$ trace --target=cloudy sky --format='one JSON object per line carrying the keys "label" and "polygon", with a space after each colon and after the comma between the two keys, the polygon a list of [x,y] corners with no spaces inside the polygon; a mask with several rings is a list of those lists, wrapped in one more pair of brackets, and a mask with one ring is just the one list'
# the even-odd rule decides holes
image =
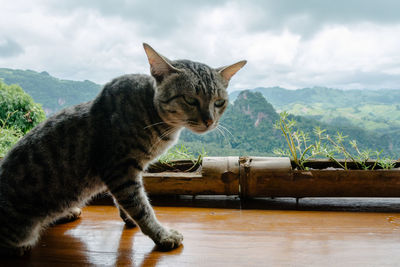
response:
{"label": "cloudy sky", "polygon": [[162,54],[172,59],[190,59],[202,62],[214,67],[230,64],[243,59],[248,59],[248,65],[232,79],[230,90],[246,89],[261,86],[279,86],[293,89],[314,86],[325,86],[345,89],[356,88],[400,88],[400,0],[337,0],[333,1],[311,0],[252,0],[222,1],[214,0],[200,1],[178,0],[162,1],[148,0],[144,1],[134,0],[0,0],[0,67],[47,71],[58,78],[76,80],[91,80],[98,83],[104,83],[116,76],[127,73],[148,73],[148,65],[141,44],[146,41]]}

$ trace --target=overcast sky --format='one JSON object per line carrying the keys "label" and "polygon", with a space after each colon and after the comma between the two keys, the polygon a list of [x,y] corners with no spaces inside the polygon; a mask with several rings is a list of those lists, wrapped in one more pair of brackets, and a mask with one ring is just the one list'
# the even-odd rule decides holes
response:
{"label": "overcast sky", "polygon": [[346,89],[355,88],[400,88],[400,1],[370,0],[337,0],[333,1],[311,0],[208,1],[102,0],[0,0],[0,67],[47,71],[58,78],[76,80],[91,80],[98,83],[104,83],[116,76],[127,73],[149,73],[148,65],[142,46],[145,41],[170,59],[189,59],[217,67],[233,63],[246,58],[249,64],[231,80],[230,91],[257,87],[278,86],[294,89],[303,87],[322,86]]}

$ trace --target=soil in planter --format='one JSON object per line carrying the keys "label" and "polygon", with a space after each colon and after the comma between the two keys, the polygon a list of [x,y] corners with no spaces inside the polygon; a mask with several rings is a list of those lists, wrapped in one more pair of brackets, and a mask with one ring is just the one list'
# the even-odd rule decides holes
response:
{"label": "soil in planter", "polygon": [[[335,162],[328,159],[321,159],[317,160],[311,160],[303,165],[307,168],[314,169],[328,169],[332,168],[339,169],[344,169]],[[360,168],[360,164],[350,161],[345,162],[344,160],[339,160],[338,162],[343,165],[343,167],[346,163],[349,170],[363,170]],[[368,169],[371,170],[375,164],[374,171],[375,170],[383,169],[382,168],[372,160],[365,162],[365,165],[369,167]],[[400,161],[396,161],[394,167],[395,168],[400,168]],[[294,161],[290,161],[293,169],[297,169],[297,167]]]}
{"label": "soil in planter", "polygon": [[168,163],[155,162],[149,165],[146,171],[149,173],[174,172],[196,172],[200,170],[201,168],[201,163],[200,161],[194,162],[190,160],[175,160],[177,161],[172,161]]}

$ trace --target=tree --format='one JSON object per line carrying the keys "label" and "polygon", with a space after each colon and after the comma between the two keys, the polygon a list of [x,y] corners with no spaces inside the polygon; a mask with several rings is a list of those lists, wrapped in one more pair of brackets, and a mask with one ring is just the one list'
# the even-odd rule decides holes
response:
{"label": "tree", "polygon": [[23,90],[19,85],[6,85],[0,78],[0,157],[3,157],[12,146],[25,134],[31,129],[45,119],[45,114],[40,104],[35,103],[31,97],[26,93]]}
{"label": "tree", "polygon": [[5,84],[1,79],[0,82],[0,120],[5,123],[4,128],[10,128],[10,127],[18,129],[25,134],[35,126],[39,123],[45,119],[45,113],[42,108],[40,104],[34,102],[31,96],[26,93],[20,86],[14,84],[10,85]]}

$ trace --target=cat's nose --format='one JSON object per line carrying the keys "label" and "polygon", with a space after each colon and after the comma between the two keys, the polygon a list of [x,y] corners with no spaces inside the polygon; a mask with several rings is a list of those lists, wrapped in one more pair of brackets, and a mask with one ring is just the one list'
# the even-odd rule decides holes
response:
{"label": "cat's nose", "polygon": [[207,127],[209,127],[213,124],[213,120],[212,119],[209,119],[205,120],[205,123]]}

